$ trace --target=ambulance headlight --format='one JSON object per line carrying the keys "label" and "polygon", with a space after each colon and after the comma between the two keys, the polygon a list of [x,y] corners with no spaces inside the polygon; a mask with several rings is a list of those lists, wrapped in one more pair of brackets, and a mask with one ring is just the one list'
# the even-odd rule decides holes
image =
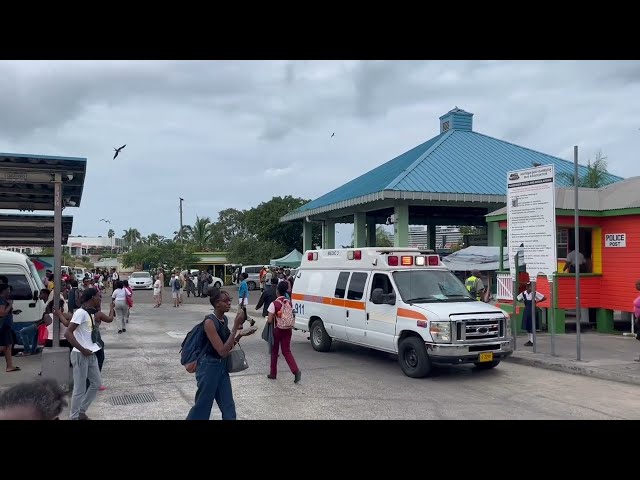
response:
{"label": "ambulance headlight", "polygon": [[511,335],[511,320],[509,315],[505,315],[504,323],[505,325],[505,337],[510,337]]}
{"label": "ambulance headlight", "polygon": [[432,337],[435,342],[451,342],[451,322],[437,322],[430,322],[430,333]]}

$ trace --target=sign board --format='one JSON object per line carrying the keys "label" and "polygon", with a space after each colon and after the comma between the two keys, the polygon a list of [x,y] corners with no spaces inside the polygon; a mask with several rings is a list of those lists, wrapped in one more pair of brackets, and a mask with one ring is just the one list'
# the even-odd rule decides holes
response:
{"label": "sign board", "polygon": [[468,235],[464,235],[464,243],[465,247],[470,246],[488,246],[488,234],[470,234]]}
{"label": "sign board", "polygon": [[626,233],[616,233],[614,234],[605,234],[605,247],[612,248],[622,248],[626,247]]}
{"label": "sign board", "polygon": [[519,249],[523,250],[527,272],[533,277],[541,274],[551,278],[557,269],[557,250],[555,200],[555,170],[553,164],[527,169],[507,172],[507,208],[508,240],[510,271],[512,278],[516,279],[515,264],[515,256]]}

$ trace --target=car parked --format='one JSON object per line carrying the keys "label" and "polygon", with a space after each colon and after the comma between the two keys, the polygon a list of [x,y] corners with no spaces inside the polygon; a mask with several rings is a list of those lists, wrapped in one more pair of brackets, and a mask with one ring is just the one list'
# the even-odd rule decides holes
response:
{"label": "car parked", "polygon": [[134,272],[130,275],[128,280],[130,288],[133,290],[138,289],[144,289],[149,290],[153,289],[153,285],[154,281],[149,272]]}

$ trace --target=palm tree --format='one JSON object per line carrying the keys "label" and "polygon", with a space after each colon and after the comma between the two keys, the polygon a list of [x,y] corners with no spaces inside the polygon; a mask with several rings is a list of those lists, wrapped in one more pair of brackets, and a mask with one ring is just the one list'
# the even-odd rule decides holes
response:
{"label": "palm tree", "polygon": [[191,227],[187,225],[183,225],[182,230],[182,235],[180,234],[180,230],[174,232],[174,236],[173,240],[174,242],[178,242],[182,239],[183,241],[189,239],[190,232],[189,228],[190,230]]}
{"label": "palm tree", "polygon": [[150,246],[156,246],[160,245],[163,241],[164,237],[159,235],[155,233],[153,233],[148,236],[146,240],[146,244]]}
{"label": "palm tree", "polygon": [[113,238],[115,235],[115,233],[113,229],[109,229],[107,234],[110,240],[111,246],[111,253],[113,253]]}
{"label": "palm tree", "polygon": [[[607,169],[607,165],[606,158],[600,150],[596,155],[593,163],[589,159],[587,166],[587,171],[583,176],[578,178],[578,187],[585,188],[600,188],[610,183],[611,183],[610,175]],[[558,178],[563,180],[571,186],[575,186],[576,181],[574,173],[564,172],[557,173]]]}
{"label": "palm tree", "polygon": [[135,228],[129,228],[128,230],[124,230],[123,240],[125,241],[128,246],[130,250],[141,240],[141,235],[139,231]]}
{"label": "palm tree", "polygon": [[197,217],[194,226],[186,226],[185,231],[187,241],[198,251],[208,251],[212,236],[212,223],[209,217],[201,218]]}

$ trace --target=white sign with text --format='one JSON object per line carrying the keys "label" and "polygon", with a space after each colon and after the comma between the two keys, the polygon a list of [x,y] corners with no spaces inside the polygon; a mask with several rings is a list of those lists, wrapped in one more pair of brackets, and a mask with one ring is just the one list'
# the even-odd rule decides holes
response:
{"label": "white sign with text", "polygon": [[551,278],[557,269],[557,250],[555,200],[555,173],[553,164],[527,169],[507,172],[507,222],[510,271],[512,278],[516,279],[515,264],[515,256],[519,249],[523,250],[526,269],[532,279],[541,274]]}
{"label": "white sign with text", "polygon": [[605,234],[605,241],[604,246],[610,248],[621,248],[626,247],[626,233],[616,233],[614,234]]}

